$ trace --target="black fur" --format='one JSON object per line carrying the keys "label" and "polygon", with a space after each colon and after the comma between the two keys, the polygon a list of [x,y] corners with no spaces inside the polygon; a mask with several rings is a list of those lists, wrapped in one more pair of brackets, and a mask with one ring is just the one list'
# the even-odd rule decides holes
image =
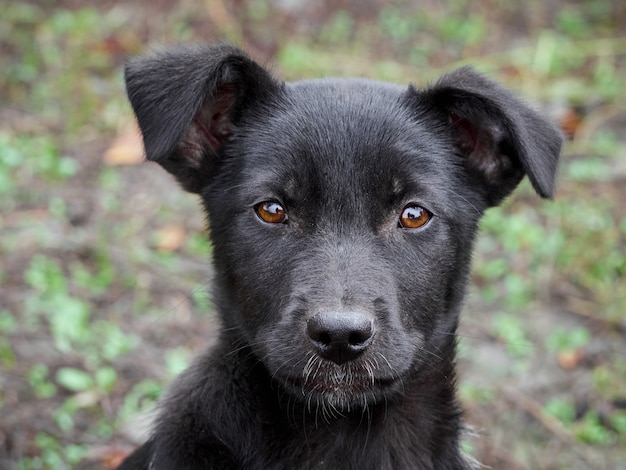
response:
{"label": "black fur", "polygon": [[[239,50],[227,45],[181,48],[129,61],[126,70],[127,91],[143,134],[147,156],[171,172],[187,190],[200,194],[209,218],[216,274],[215,300],[223,325],[217,344],[178,378],[162,401],[152,438],[121,465],[122,470],[139,469],[466,469],[472,467],[460,450],[461,414],[455,398],[455,337],[478,220],[487,208],[502,201],[526,174],[540,196],[551,197],[561,143],[559,131],[504,89],[468,68],[451,72],[425,91],[361,79],[325,79],[283,84]],[[399,221],[406,208],[432,216],[422,228],[405,228]],[[267,206],[273,214],[284,209],[285,221],[269,224],[258,215],[263,201],[281,205]]]}

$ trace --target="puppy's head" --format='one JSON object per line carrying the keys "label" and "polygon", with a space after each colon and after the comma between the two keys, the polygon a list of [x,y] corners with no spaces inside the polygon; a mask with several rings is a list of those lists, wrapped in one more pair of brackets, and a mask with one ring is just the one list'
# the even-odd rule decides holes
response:
{"label": "puppy's head", "polygon": [[187,190],[200,194],[209,217],[217,274],[216,294],[224,324],[251,348],[273,378],[296,397],[342,409],[365,406],[391,396],[413,381],[425,387],[452,374],[454,334],[466,279],[472,243],[479,218],[486,208],[498,204],[527,175],[539,196],[551,196],[562,138],[556,129],[504,89],[466,67],[447,75],[425,91],[354,78],[281,83],[237,48],[223,45],[180,49],[132,60],[126,68],[127,91],[143,134],[147,157],[171,172]]}

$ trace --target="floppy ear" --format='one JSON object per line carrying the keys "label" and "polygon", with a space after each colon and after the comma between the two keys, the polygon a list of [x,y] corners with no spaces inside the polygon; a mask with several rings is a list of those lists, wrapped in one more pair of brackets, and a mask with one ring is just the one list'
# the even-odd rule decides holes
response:
{"label": "floppy ear", "polygon": [[238,121],[244,110],[270,97],[280,86],[267,71],[253,61],[242,51],[231,45],[218,45],[185,47],[132,59],[125,66],[125,77],[127,93],[142,131],[147,158],[158,163],[175,176],[185,189],[199,194],[215,173],[219,160],[219,151],[236,130]]}
{"label": "floppy ear", "polygon": [[509,91],[481,75],[469,67],[464,67],[441,77],[434,85],[423,93],[422,98],[438,112],[444,112],[443,117],[451,129],[459,154],[464,158],[467,170],[483,185],[487,202],[491,205],[496,205],[513,190],[526,173],[536,192],[542,197],[549,198],[553,194],[558,161],[562,143],[562,135],[555,125],[543,118]]}

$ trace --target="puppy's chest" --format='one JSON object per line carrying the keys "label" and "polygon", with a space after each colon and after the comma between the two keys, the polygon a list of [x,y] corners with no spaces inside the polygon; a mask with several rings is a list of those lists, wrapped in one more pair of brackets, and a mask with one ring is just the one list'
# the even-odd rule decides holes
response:
{"label": "puppy's chest", "polygon": [[433,468],[431,459],[425,444],[426,439],[411,438],[401,430],[396,429],[392,433],[383,427],[369,428],[364,421],[359,427],[337,426],[341,429],[330,429],[323,426],[315,430],[295,432],[272,443],[266,447],[267,468],[277,469],[328,470],[344,469],[349,470],[380,470],[427,469]]}

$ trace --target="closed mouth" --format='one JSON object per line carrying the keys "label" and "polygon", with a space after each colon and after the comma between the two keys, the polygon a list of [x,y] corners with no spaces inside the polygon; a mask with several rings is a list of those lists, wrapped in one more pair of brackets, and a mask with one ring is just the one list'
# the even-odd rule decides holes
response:
{"label": "closed mouth", "polygon": [[295,377],[284,377],[284,381],[292,387],[299,389],[303,392],[327,394],[331,394],[342,393],[340,394],[352,393],[357,394],[375,390],[381,391],[389,387],[395,383],[394,378],[377,378],[369,375],[357,374],[344,374],[343,378],[332,374],[318,374],[315,378]]}

